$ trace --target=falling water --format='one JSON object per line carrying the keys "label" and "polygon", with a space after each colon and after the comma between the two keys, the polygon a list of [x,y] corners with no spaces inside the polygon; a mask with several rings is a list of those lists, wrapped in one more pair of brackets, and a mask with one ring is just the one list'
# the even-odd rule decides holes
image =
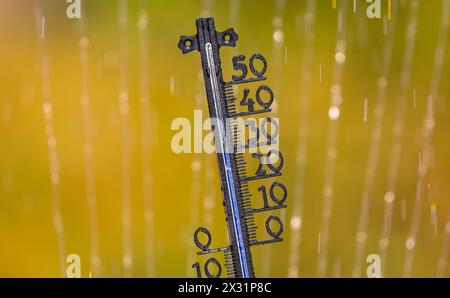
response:
{"label": "falling water", "polygon": [[346,13],[346,8],[348,1],[343,1],[339,10],[338,8],[338,22],[337,37],[335,49],[335,58],[333,76],[333,83],[330,90],[330,94],[331,98],[330,107],[328,112],[330,120],[327,141],[326,162],[324,178],[323,197],[320,238],[321,242],[321,249],[318,257],[317,270],[317,276],[322,277],[326,275],[328,259],[328,249],[329,233],[333,199],[334,185],[334,179],[335,163],[337,155],[336,142],[338,127],[338,120],[340,113],[340,106],[343,102],[342,93],[342,88],[343,72],[346,59],[346,52],[345,31],[343,27]]}
{"label": "falling water", "polygon": [[97,277],[101,274],[100,270],[101,260],[99,254],[99,242],[97,218],[97,204],[95,182],[95,178],[94,157],[92,119],[90,104],[89,85],[89,54],[88,50],[89,44],[89,39],[86,32],[86,27],[85,16],[80,19],[80,35],[81,37],[79,43],[80,50],[81,80],[81,90],[80,101],[82,116],[84,139],[84,151],[85,173],[86,194],[88,205],[88,213],[90,232],[90,252],[91,272],[92,276]]}
{"label": "falling water", "polygon": [[214,221],[214,214],[213,212],[216,202],[218,199],[216,196],[216,190],[214,181],[215,175],[214,167],[215,165],[214,163],[215,155],[211,154],[203,154],[204,166],[203,170],[204,170],[204,183],[205,190],[204,188],[203,211],[203,222],[206,227],[213,227]]}
{"label": "falling water", "polygon": [[[278,94],[281,92],[281,87],[280,89],[281,81],[280,79],[282,71],[282,64],[281,62],[287,58],[287,46],[285,42],[285,31],[283,30],[284,24],[284,16],[285,6],[286,0],[276,0],[275,5],[274,16],[272,21],[273,31],[272,58],[272,64],[271,66],[273,70],[273,81],[272,85],[274,90],[277,90]],[[278,105],[277,100],[272,107],[272,111],[276,116],[278,112]],[[270,246],[266,246],[270,251]]]}
{"label": "falling water", "polygon": [[[436,189],[433,176],[442,176],[442,161],[434,154],[435,146],[444,156],[448,143],[439,129],[443,124],[440,117],[446,116],[440,109],[439,100],[448,101],[440,92],[444,92],[447,75],[445,62],[446,49],[449,45],[450,0],[441,0],[442,8],[435,6],[441,18],[436,14],[436,22],[440,22],[440,26],[429,32],[432,24],[425,25],[428,15],[436,11],[421,8],[418,0],[406,1],[393,1],[392,20],[385,16],[383,23],[373,20],[373,31],[384,29],[385,36],[380,40],[373,40],[381,49],[365,49],[370,57],[373,52],[382,56],[380,68],[376,75],[376,92],[373,97],[365,95],[364,110],[362,105],[354,107],[361,125],[372,126],[368,137],[367,160],[363,166],[364,173],[362,190],[356,198],[358,206],[357,214],[352,214],[350,208],[348,214],[358,221],[358,226],[351,231],[355,246],[355,255],[349,255],[352,259],[351,267],[353,276],[362,276],[362,268],[370,240],[378,240],[378,248],[382,263],[382,276],[390,272],[389,267],[400,264],[405,277],[413,276],[416,271],[433,267],[435,276],[441,277],[448,273],[450,245],[450,210],[444,210],[436,199],[443,201],[448,199],[445,192],[440,196],[430,196],[428,191]],[[60,81],[60,88],[51,83],[52,73],[56,74],[57,68],[53,69],[51,61],[53,56],[50,34],[55,30],[49,25],[65,16],[60,16],[52,20],[43,1],[35,0],[35,17],[36,31],[32,32],[37,39],[35,57],[38,69],[37,74],[39,105],[43,110],[41,115],[42,119],[41,129],[47,143],[45,150],[48,155],[48,173],[44,178],[49,180],[48,189],[44,187],[48,196],[47,201],[50,207],[42,210],[52,216],[49,230],[55,241],[52,251],[58,251],[58,255],[51,256],[55,261],[58,256],[58,274],[64,276],[67,264],[65,258],[69,252],[70,234],[66,214],[64,210],[66,199],[66,191],[73,192],[70,188],[85,189],[86,198],[81,197],[81,203],[86,205],[87,218],[89,226],[86,261],[81,263],[90,266],[93,276],[98,277],[107,274],[104,256],[100,254],[102,245],[99,237],[103,234],[97,217],[100,192],[97,173],[100,168],[94,152],[98,153],[95,140],[95,129],[94,104],[96,100],[94,89],[105,90],[102,79],[94,85],[94,77],[91,76],[94,64],[92,48],[94,41],[84,14],[81,20],[67,21],[61,30],[79,29],[79,33],[68,43],[79,42],[79,48],[75,48],[76,62],[69,67],[80,68],[80,73],[75,73],[75,97],[81,101],[75,105],[75,117],[81,112],[80,125],[83,150],[77,153],[83,162],[72,170],[81,170],[84,176],[80,186],[77,178],[67,185],[68,189],[64,188],[64,182],[70,182],[63,173],[65,163],[63,139],[58,133],[60,128],[57,121],[61,111],[58,109],[60,97],[58,90],[63,93],[72,80],[68,77]],[[120,79],[119,87],[114,91],[118,97],[113,101],[119,114],[119,130],[120,152],[121,192],[120,196],[121,208],[121,228],[120,235],[123,247],[120,258],[125,276],[133,276],[134,263],[139,264],[133,252],[132,221],[132,171],[132,116],[130,107],[132,86],[131,67],[128,62],[129,51],[135,47],[129,43],[135,35],[128,36],[128,31],[137,33],[139,54],[137,67],[139,80],[140,111],[141,139],[140,148],[142,152],[142,173],[137,173],[138,183],[142,183],[143,191],[142,197],[144,209],[135,214],[144,222],[145,238],[141,240],[145,248],[145,259],[141,264],[149,277],[156,276],[156,268],[155,247],[156,243],[155,212],[156,200],[153,167],[155,161],[153,156],[155,143],[153,139],[155,131],[155,108],[159,105],[152,96],[151,89],[152,85],[151,70],[154,55],[149,51],[152,44],[150,38],[149,14],[150,0],[140,0],[137,10],[139,20],[128,20],[127,6],[129,1],[119,0],[119,7],[114,6],[113,10],[118,12],[118,33],[119,72],[116,77]],[[294,99],[299,101],[298,119],[293,122],[298,125],[294,135],[298,137],[290,140],[296,142],[296,161],[294,173],[294,188],[290,208],[287,212],[292,212],[287,239],[289,244],[288,265],[287,269],[290,277],[302,276],[303,270],[299,265],[305,258],[301,249],[305,244],[305,227],[303,218],[308,211],[303,208],[308,199],[305,183],[306,166],[314,162],[307,158],[312,153],[308,144],[317,145],[310,142],[313,131],[311,113],[314,82],[322,83],[322,70],[329,72],[327,64],[314,64],[319,40],[323,41],[325,51],[330,38],[326,36],[316,36],[321,14],[317,14],[320,7],[317,0],[306,0],[300,17],[302,34],[299,38],[302,48],[300,63],[299,71],[298,86],[288,88],[293,91]],[[337,40],[330,40],[335,45],[333,79],[329,95],[331,102],[327,107],[328,115],[326,137],[326,148],[324,169],[324,181],[319,184],[322,204],[319,235],[311,240],[317,244],[318,251],[316,268],[318,276],[341,276],[346,263],[346,256],[339,251],[348,246],[339,245],[337,250],[332,249],[333,234],[332,215],[333,206],[338,198],[335,189],[337,189],[337,138],[341,135],[342,98],[344,85],[343,71],[352,65],[347,66],[346,62],[351,54],[347,51],[350,30],[343,30],[342,24],[347,21],[344,16],[345,12],[352,15],[356,5],[366,5],[365,1],[347,0],[344,9],[344,1],[332,1],[338,6],[338,27]],[[190,257],[188,264],[188,275],[192,276],[195,271],[191,267],[195,255],[192,233],[198,225],[203,224],[208,228],[222,222],[214,217],[214,211],[219,203],[220,190],[214,188],[217,175],[214,159],[216,155],[198,154],[191,157],[192,180],[187,183],[192,185],[192,193],[187,192],[189,224],[185,226],[187,240],[182,245],[182,251],[187,252]],[[283,64],[291,61],[294,56],[286,45],[291,35],[282,18],[293,14],[287,11],[290,7],[291,1],[275,0],[269,4],[278,3],[275,14],[273,8],[266,12],[273,18],[273,40],[271,60],[274,64],[269,63],[275,74],[275,92],[281,89]],[[19,141],[27,135],[28,125],[34,123],[34,118],[26,121],[13,115],[26,117],[28,113],[33,113],[32,106],[25,107],[15,103],[14,93],[28,92],[30,97],[34,96],[34,91],[12,90],[11,94],[7,93],[8,97],[4,106],[4,122],[11,121],[11,113],[18,122],[6,128],[11,130],[12,141]],[[404,161],[404,153],[412,152],[415,148],[406,148],[403,142],[407,135],[414,132],[415,127],[409,128],[406,121],[409,109],[415,112],[414,117],[422,119],[419,125],[420,131],[417,135],[417,141],[420,147],[417,175],[415,171],[402,178],[401,165]],[[275,259],[280,259],[269,245],[263,248],[263,267],[257,266],[262,272],[261,276],[270,276],[274,271]],[[431,210],[431,227],[436,236],[433,241],[436,245],[428,246],[437,254],[430,255],[429,262],[419,262],[424,253],[421,248],[428,237],[428,206]],[[231,26],[236,27],[245,23],[239,15],[246,16],[245,12],[240,10],[248,6],[238,0],[229,0]],[[19,214],[7,219],[4,236],[11,237],[11,245],[21,245],[24,236],[27,243],[33,243],[34,239],[30,238],[25,234],[12,235],[14,231],[9,225],[17,221]],[[17,73],[12,74],[15,84],[32,89],[29,84],[29,77],[34,78],[34,73],[19,63]],[[30,192],[42,190],[33,181],[33,172],[20,177],[18,171],[18,178],[23,179],[26,189],[14,189],[21,198],[21,191],[26,195]],[[193,82],[198,81],[196,100],[196,108],[205,108],[204,88],[201,73],[198,78],[192,78]],[[170,95],[175,100],[178,90],[178,79],[173,75],[165,78],[166,96]],[[35,160],[36,156],[20,152],[21,154],[9,156],[13,167],[15,162],[21,163],[29,161],[39,168],[41,162]],[[400,196],[400,182],[409,182],[409,178],[413,178],[414,189],[415,195],[410,200]],[[421,80],[422,84],[431,83],[426,96],[421,96],[418,88],[416,104],[416,91],[413,87],[413,78],[421,79],[429,73],[431,78],[425,81]],[[401,257],[398,261],[385,256],[393,254],[394,246],[394,233],[402,233]],[[377,211],[375,207],[384,207],[382,217],[378,221],[384,221],[384,225],[376,228],[375,232],[371,232],[369,223],[376,219],[371,211]],[[389,100],[389,91],[395,91],[393,113],[394,127],[387,127]],[[435,52],[430,56],[434,63],[433,68],[422,65],[425,61],[415,65],[418,54],[430,52]],[[356,38],[360,39],[360,51],[366,45],[371,37],[369,31],[356,31]],[[23,52],[28,44],[27,35],[20,35],[12,42],[19,42],[13,47]],[[383,193],[379,199],[376,194],[378,172],[387,176],[382,182],[386,182],[382,189]],[[212,16],[210,4],[219,5],[217,0],[203,0],[202,14]],[[383,137],[388,137],[385,141],[390,141],[386,157],[388,161],[387,170],[382,169],[383,151]],[[10,169],[4,169],[4,186],[13,187],[21,184],[11,184]],[[15,205],[7,206],[6,213],[14,213],[13,208],[28,208],[17,201]],[[54,59],[72,60],[70,50],[68,54],[60,53]],[[356,26],[367,25],[370,21],[366,17],[357,15],[360,21]],[[240,49],[237,47],[224,49],[222,58]],[[397,70],[401,73],[399,87],[392,83]],[[345,81],[353,79],[361,74],[352,72],[345,76]],[[17,263],[17,274],[23,274],[28,269]],[[405,9],[405,15],[401,14],[395,5],[403,5]],[[368,61],[357,51],[356,61]],[[396,219],[403,222],[404,231],[395,225]],[[422,105],[426,106],[424,115],[418,114]],[[224,24],[223,19],[217,18],[219,28]],[[249,44],[258,44],[257,39],[251,39]],[[388,133],[383,136],[384,129],[394,129]],[[128,21],[132,21],[133,28],[128,28]],[[321,73],[316,77],[312,77],[316,70]],[[351,176],[344,166],[343,170],[347,176]],[[36,248],[39,250],[46,247],[48,243]],[[356,94],[360,88],[349,90]],[[66,110],[73,106],[69,101]],[[69,149],[67,156],[71,155],[73,150]],[[364,78],[369,78],[370,73],[366,73]],[[37,272],[27,272],[30,274],[42,274]],[[350,204],[354,203],[354,199],[349,199]],[[160,19],[153,20],[153,15],[150,24]],[[418,43],[419,41],[431,43],[427,44]],[[437,214],[438,210],[440,215],[438,223]],[[63,46],[65,40],[59,40]],[[442,102],[444,109],[447,102]],[[103,30],[101,24],[97,29]],[[406,30],[404,35],[401,26]],[[342,135],[345,142],[345,131]],[[228,10],[224,17],[228,18]],[[414,70],[422,72],[414,74]],[[317,138],[322,135],[318,131]],[[10,192],[5,195],[15,195]],[[436,36],[437,43],[433,43]],[[285,3],[290,4],[284,8]],[[296,94],[297,87],[300,92]],[[418,163],[414,158],[413,163]],[[382,232],[378,236],[376,232]],[[447,218],[440,216],[447,215]]]}
{"label": "falling water", "polygon": [[[357,230],[356,238],[355,257],[355,261],[353,271],[353,276],[360,276],[364,250],[367,238],[368,228],[367,226],[369,214],[368,212],[371,194],[372,194],[375,180],[375,175],[377,167],[380,148],[380,144],[382,131],[382,125],[385,111],[386,95],[388,83],[388,76],[390,71],[392,59],[393,42],[397,18],[395,16],[389,26],[390,29],[386,38],[382,52],[382,68],[377,82],[377,86],[375,106],[373,115],[374,125],[371,135],[368,157],[365,173],[365,177],[361,202],[361,208]],[[397,10],[397,6],[395,6],[393,12],[396,16]]]}
{"label": "falling water", "polygon": [[[388,174],[387,189],[384,198],[385,204],[383,217],[385,222],[384,227],[382,230],[379,242],[379,248],[380,256],[383,261],[383,264],[386,264],[386,257],[392,225],[392,220],[395,196],[396,184],[398,176],[398,171],[401,154],[401,138],[403,130],[403,125],[405,114],[407,99],[408,89],[410,82],[410,75],[416,36],[418,1],[410,1],[409,19],[406,32],[405,49],[401,75],[400,89],[400,93],[397,105],[397,110],[393,132],[393,145],[391,149]],[[385,271],[385,265],[381,271]]]}
{"label": "falling water", "polygon": [[35,0],[35,11],[36,25],[38,40],[38,53],[40,76],[42,93],[43,109],[45,121],[45,133],[47,140],[50,179],[52,190],[52,213],[53,223],[57,239],[58,250],[60,271],[60,275],[64,277],[65,269],[66,245],[65,241],[64,226],[61,210],[60,179],[58,155],[56,147],[56,140],[53,119],[53,110],[50,85],[49,76],[48,58],[45,39],[45,34],[46,30],[45,23],[45,16],[43,15],[42,6]]}
{"label": "falling water", "polygon": [[436,277],[443,277],[445,273],[446,267],[448,261],[448,257],[450,249],[450,211],[449,209],[449,214],[444,229],[444,233],[441,251],[439,256],[436,273]]}
{"label": "falling water", "polygon": [[124,276],[128,277],[132,276],[133,259],[132,244],[132,233],[131,202],[131,183],[130,168],[131,166],[129,114],[129,97],[128,86],[127,45],[128,41],[127,34],[127,22],[128,24],[127,13],[127,0],[119,0],[118,5],[119,42],[120,44],[119,57],[120,79],[120,84],[118,97],[119,103],[119,109],[121,117],[121,169],[122,209],[122,229],[123,251],[123,258]]}
{"label": "falling water", "polygon": [[[231,0],[230,5],[230,21],[231,27],[235,28],[239,35],[239,32],[240,28],[239,28],[240,6],[240,0]],[[222,61],[227,61],[224,63],[229,63],[232,61],[232,57],[238,53],[238,47],[228,47],[227,50],[222,52],[221,55],[225,56],[226,58]],[[239,49],[242,50],[241,46]]]}
{"label": "falling water", "polygon": [[202,0],[202,13],[203,17],[211,17],[212,15],[212,4],[213,0]]}
{"label": "falling water", "polygon": [[141,138],[143,177],[144,220],[145,242],[145,265],[147,277],[155,277],[154,231],[154,217],[152,192],[153,188],[153,178],[151,170],[152,158],[151,159],[152,139],[152,112],[150,102],[150,76],[149,72],[150,66],[149,58],[148,25],[148,1],[140,0],[140,14],[138,22],[139,35],[140,65],[140,93],[141,123],[142,127]]}
{"label": "falling water", "polygon": [[[283,26],[284,24],[283,15],[285,7],[285,0],[275,0],[275,8],[274,15],[272,23],[273,27],[273,44],[272,55],[273,81],[272,85],[274,90],[278,90],[278,95],[280,92],[280,87],[281,65],[283,49],[284,41],[284,35]],[[263,252],[261,255],[262,259],[261,264],[261,277],[266,277],[270,276],[271,264],[271,257],[272,245],[267,245],[262,248]],[[272,106],[272,112],[276,115],[278,111],[278,105],[276,101]],[[284,216],[284,209],[281,214]]]}
{"label": "falling water", "polygon": [[414,259],[414,250],[421,219],[423,200],[423,196],[426,190],[426,182],[430,167],[434,164],[434,149],[432,143],[432,138],[435,126],[434,109],[434,101],[438,96],[441,79],[442,69],[444,64],[445,50],[447,39],[448,25],[449,27],[450,4],[450,0],[444,0],[443,5],[439,35],[435,52],[435,56],[433,73],[431,79],[431,85],[428,97],[427,108],[427,113],[423,123],[423,128],[422,159],[418,168],[418,176],[416,188],[416,198],[414,204],[410,228],[405,246],[406,250],[403,273],[404,277],[409,277],[412,271]]}
{"label": "falling water", "polygon": [[[200,199],[201,193],[201,178],[202,161],[198,154],[193,154],[193,159],[191,163],[192,181],[191,185],[192,185],[190,204],[190,212],[188,230],[189,228],[189,233],[186,233],[186,237],[187,253],[188,254],[186,268],[186,273],[187,277],[194,277],[194,272],[191,266],[194,262],[193,242],[191,237],[194,233],[192,229],[196,229],[199,224],[199,209],[201,201]],[[203,73],[199,72],[197,82],[198,80],[198,92],[196,96],[197,108],[200,106],[200,103],[203,98],[202,93],[203,89],[202,80],[202,74]]]}
{"label": "falling water", "polygon": [[231,0],[230,5],[230,21],[233,27],[238,27],[239,21],[240,2],[240,0]]}
{"label": "falling water", "polygon": [[301,62],[302,68],[302,72],[300,80],[300,96],[299,100],[300,106],[299,110],[298,139],[296,157],[296,165],[297,165],[292,212],[290,223],[290,238],[288,277],[298,277],[299,253],[301,241],[301,234],[304,196],[305,192],[305,175],[307,147],[307,143],[309,131],[309,111],[311,91],[312,79],[311,73],[313,72],[314,50],[315,39],[313,29],[315,22],[316,4],[316,0],[309,0],[307,3],[306,11],[303,17],[304,26],[303,39],[304,50]]}

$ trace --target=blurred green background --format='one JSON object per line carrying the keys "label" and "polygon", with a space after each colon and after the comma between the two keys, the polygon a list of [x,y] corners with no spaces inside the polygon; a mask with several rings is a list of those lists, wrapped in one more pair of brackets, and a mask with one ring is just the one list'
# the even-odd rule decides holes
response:
{"label": "blurred green background", "polygon": [[[0,1],[0,277],[65,277],[65,256],[73,253],[81,256],[81,276],[105,277],[140,276],[175,277],[193,276],[192,262],[207,260],[196,256],[192,234],[202,224],[212,232],[214,247],[227,245],[223,210],[215,154],[174,154],[170,146],[173,135],[170,124],[177,116],[193,119],[194,109],[203,109],[203,118],[208,116],[198,52],[183,56],[177,47],[179,36],[195,34],[195,18],[213,15],[218,31],[233,27],[240,37],[236,48],[223,48],[221,52],[225,81],[232,76],[231,57],[238,54],[262,53],[268,61],[268,82],[276,96],[276,108],[272,115],[280,118],[280,148],[286,161],[281,180],[288,188],[287,211],[281,214],[285,227],[282,243],[253,248],[256,276],[354,276],[356,237],[370,149],[374,147],[370,137],[376,125],[377,90],[386,62],[382,54],[388,40],[392,35],[392,62],[386,73],[387,86],[372,188],[369,192],[366,239],[360,266],[365,277],[367,254],[378,253],[380,236],[386,225],[385,199],[395,123],[405,124],[400,136],[399,173],[395,183],[391,232],[382,270],[387,277],[404,276],[408,234],[417,222],[411,276],[450,276],[450,266],[445,261],[449,253],[450,104],[450,38],[438,38],[443,29],[442,12],[449,1],[418,1],[409,83],[401,88],[408,32],[411,28],[411,1],[392,1],[392,19],[388,20],[388,1],[382,1],[381,19],[368,19],[366,0],[349,1],[337,0],[337,8],[332,8],[332,1],[214,0],[81,1],[82,19],[69,19],[66,14],[68,3],[62,0]],[[324,188],[331,164],[333,169],[328,244],[323,241]],[[424,137],[424,121],[427,111],[427,100],[433,82],[440,83],[433,97],[434,132],[428,140]],[[338,120],[329,119],[332,84],[341,85],[342,101]],[[435,74],[435,57],[440,44],[444,49],[439,81]],[[423,156],[431,156],[426,173],[420,178],[418,168]],[[398,104],[404,97],[406,103],[403,122],[398,116]],[[336,54],[336,43],[340,36],[345,43],[345,52]],[[318,273],[318,260],[325,255],[325,272]],[[305,163],[299,156],[299,148],[306,148]],[[253,185],[254,201],[258,205],[257,185]],[[343,74],[338,83],[334,73],[340,69]],[[423,193],[420,202],[416,201],[417,188]],[[326,158],[331,149],[336,158]],[[257,217],[258,224],[262,225],[264,218]]]}

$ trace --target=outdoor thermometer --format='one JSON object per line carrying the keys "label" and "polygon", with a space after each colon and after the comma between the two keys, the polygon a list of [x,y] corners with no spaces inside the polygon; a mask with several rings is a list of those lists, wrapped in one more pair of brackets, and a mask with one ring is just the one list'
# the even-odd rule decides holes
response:
{"label": "outdoor thermometer", "polygon": [[[284,184],[278,181],[284,164],[284,158],[280,151],[275,149],[278,143],[279,125],[273,118],[260,118],[259,124],[254,121],[246,121],[247,116],[264,114],[272,111],[271,107],[274,101],[274,93],[268,86],[263,84],[266,79],[267,61],[261,54],[254,54],[248,60],[243,54],[231,58],[235,72],[230,81],[224,81],[222,71],[219,51],[222,46],[235,46],[238,39],[237,33],[231,28],[223,32],[216,32],[214,18],[201,18],[196,20],[197,34],[192,36],[181,36],[178,46],[184,54],[194,51],[200,52],[203,75],[216,150],[229,243],[227,247],[211,248],[212,236],[206,227],[199,227],[194,234],[195,245],[199,248],[198,255],[206,255],[220,253],[225,253],[225,264],[221,265],[217,258],[211,257],[202,265],[197,262],[192,266],[198,277],[220,277],[224,275],[223,265],[227,272],[227,277],[250,278],[255,277],[251,250],[252,246],[278,242],[282,241],[283,223],[280,217],[272,214],[267,216],[265,223],[265,239],[257,239],[256,227],[254,217],[254,213],[269,212],[286,208],[287,190]],[[244,155],[248,152],[259,162],[256,170],[248,170]],[[258,200],[252,200],[249,188],[249,183],[258,183]],[[256,89],[244,88],[241,94],[236,94],[233,85],[245,84]],[[244,140],[242,136],[247,129],[255,135]],[[236,105],[237,96],[239,100],[239,111]],[[269,150],[258,150],[263,147],[270,148]],[[263,183],[270,180],[269,184]]]}

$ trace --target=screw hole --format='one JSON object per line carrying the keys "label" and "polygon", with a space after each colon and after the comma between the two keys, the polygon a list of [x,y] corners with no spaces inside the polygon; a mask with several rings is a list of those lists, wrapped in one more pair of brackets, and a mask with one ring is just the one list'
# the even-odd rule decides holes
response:
{"label": "screw hole", "polygon": [[231,42],[232,41],[232,37],[231,35],[227,33],[228,34],[224,34],[223,37],[223,41],[227,44]]}

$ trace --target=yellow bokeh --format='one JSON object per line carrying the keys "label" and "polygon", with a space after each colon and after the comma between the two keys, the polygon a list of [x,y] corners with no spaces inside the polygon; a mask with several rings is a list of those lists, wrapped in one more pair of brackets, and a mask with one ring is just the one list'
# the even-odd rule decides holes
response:
{"label": "yellow bokeh", "polygon": [[[449,1],[418,1],[417,13],[411,13],[414,1],[382,1],[380,19],[368,19],[366,0],[338,0],[334,10],[330,1],[270,0],[214,0],[82,1],[81,19],[69,19],[65,13],[69,4],[62,0],[15,1],[1,0],[0,9],[0,277],[65,277],[64,255],[77,254],[81,257],[81,275],[97,277],[147,276],[166,277],[195,276],[191,265],[198,260],[202,265],[207,258],[197,256],[192,236],[197,226],[205,226],[212,232],[214,248],[228,244],[215,154],[174,154],[171,148],[171,122],[178,117],[194,118],[194,109],[203,109],[203,118],[208,116],[199,53],[182,54],[177,45],[180,35],[196,34],[195,18],[213,16],[219,31],[232,27],[240,35],[236,48],[221,48],[221,57],[225,80],[232,79],[232,55],[261,53],[268,61],[268,84],[275,93],[276,109],[271,115],[280,119],[280,148],[286,160],[281,180],[288,189],[287,210],[280,215],[284,222],[284,242],[265,247],[253,247],[253,255],[256,277],[317,276],[322,256],[324,276],[353,276],[357,243],[363,239],[361,274],[365,276],[367,255],[379,253],[380,238],[387,225],[385,206],[393,206],[388,250],[382,262],[384,277],[404,276],[408,255],[413,250],[411,276],[450,276],[450,265],[441,263],[449,256],[450,174],[449,102],[450,94],[450,29],[443,31]],[[387,194],[392,168],[399,168],[393,195]],[[377,110],[380,85],[386,84],[384,106]],[[377,113],[383,113],[375,149],[373,139],[377,124]],[[362,212],[367,220],[366,233],[357,233]],[[255,204],[261,203],[256,184],[251,187]],[[364,190],[368,190],[368,212],[363,213]],[[386,59],[385,48],[391,37],[390,64]],[[391,157],[396,140],[400,145],[393,165]],[[324,244],[324,220],[329,216],[327,240]],[[398,123],[404,125],[398,139],[393,138]],[[297,260],[293,258],[293,240],[298,241]],[[402,99],[405,103],[403,117],[398,117]],[[264,229],[264,217],[257,216],[257,223]],[[419,166],[427,167],[423,178]],[[302,215],[291,216],[298,207]],[[443,48],[443,61],[436,60]],[[329,202],[330,213],[323,212]]]}

